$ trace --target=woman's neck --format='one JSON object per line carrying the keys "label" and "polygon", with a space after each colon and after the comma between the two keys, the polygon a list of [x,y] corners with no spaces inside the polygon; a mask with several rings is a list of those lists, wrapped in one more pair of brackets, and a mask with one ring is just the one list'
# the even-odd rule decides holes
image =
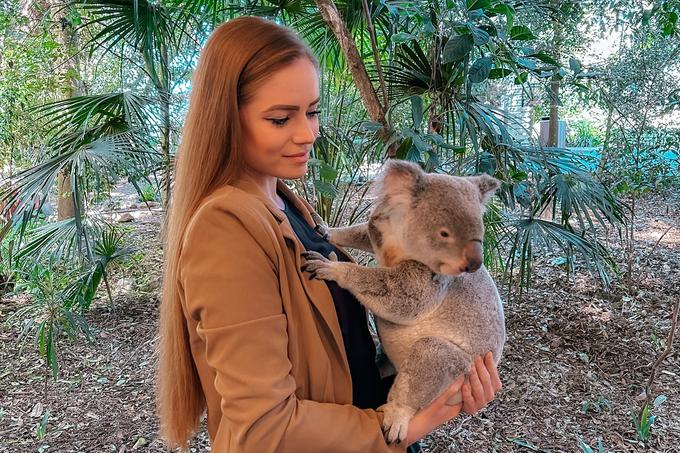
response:
{"label": "woman's neck", "polygon": [[283,209],[285,207],[282,199],[277,192],[277,186],[278,178],[267,175],[258,175],[246,170],[243,175],[243,179],[247,179],[255,185],[263,196],[270,201],[275,204],[278,208]]}

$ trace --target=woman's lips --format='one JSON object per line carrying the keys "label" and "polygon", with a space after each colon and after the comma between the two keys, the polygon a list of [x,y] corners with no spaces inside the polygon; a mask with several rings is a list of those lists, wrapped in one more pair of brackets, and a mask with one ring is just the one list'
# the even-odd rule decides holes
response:
{"label": "woman's lips", "polygon": [[284,157],[293,161],[293,162],[300,163],[306,163],[308,160],[308,154],[305,152],[301,153],[295,154],[294,155],[284,156]]}

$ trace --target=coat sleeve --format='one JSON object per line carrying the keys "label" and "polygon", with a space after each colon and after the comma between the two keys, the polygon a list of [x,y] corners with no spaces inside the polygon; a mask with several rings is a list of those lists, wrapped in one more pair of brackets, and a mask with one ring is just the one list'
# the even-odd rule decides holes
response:
{"label": "coat sleeve", "polygon": [[292,375],[288,353],[287,319],[283,310],[272,244],[262,244],[267,228],[245,209],[232,209],[208,205],[196,212],[185,234],[179,264],[179,279],[184,292],[185,312],[197,321],[197,334],[205,344],[206,363],[215,371],[215,388],[221,397],[222,423],[227,423],[233,443],[240,452],[385,452],[406,451],[405,443],[387,446],[381,430],[382,414],[370,409],[364,410],[353,406],[296,399],[296,384]]}

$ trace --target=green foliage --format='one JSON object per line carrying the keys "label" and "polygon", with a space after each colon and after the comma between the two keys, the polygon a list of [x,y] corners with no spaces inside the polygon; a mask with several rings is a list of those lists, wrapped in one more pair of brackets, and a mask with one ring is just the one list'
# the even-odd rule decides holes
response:
{"label": "green foliage", "polygon": [[145,202],[158,201],[159,197],[156,189],[153,185],[149,184],[143,185],[139,198],[141,202]]}
{"label": "green foliage", "polygon": [[[46,224],[28,232],[28,237],[32,239],[27,246],[14,256],[11,262],[11,270],[16,282],[13,292],[28,294],[31,298],[31,303],[18,309],[9,317],[7,322],[21,325],[20,341],[23,346],[30,336],[55,380],[59,371],[58,351],[61,339],[65,336],[72,339],[81,334],[89,341],[93,341],[88,324],[83,315],[89,308],[102,281],[106,282],[106,272],[112,263],[126,256],[130,251],[122,246],[123,235],[112,227],[106,225],[97,229],[98,239],[93,245],[94,261],[81,263],[74,257],[69,260],[64,258],[64,244],[73,243],[73,239],[64,239],[76,230],[70,227],[74,223],[71,219],[70,223]],[[41,252],[37,253],[31,247],[38,247]]]}
{"label": "green foliage", "polygon": [[657,416],[652,414],[652,410],[656,409],[662,405],[666,401],[667,397],[664,395],[659,395],[654,401],[652,405],[645,404],[638,414],[631,413],[636,431],[639,440],[645,443],[651,438],[652,432],[652,428]]}
{"label": "green foliage", "polygon": [[35,433],[37,440],[43,440],[47,433],[47,425],[49,420],[50,412],[48,409],[42,416],[39,422],[36,424]]}
{"label": "green foliage", "polygon": [[586,120],[579,120],[568,123],[568,129],[567,142],[568,146],[579,147],[594,147],[602,145],[604,140],[603,133],[600,128],[595,125],[590,121]]}
{"label": "green foliage", "polygon": [[610,153],[609,158],[601,168],[611,182],[615,193],[639,195],[668,187],[677,181],[680,176],[680,168],[677,163],[680,149],[680,131],[655,128],[649,128],[639,136],[634,131],[622,130],[615,131],[612,144],[622,146]]}
{"label": "green foliage", "polygon": [[[617,270],[597,232],[626,224],[625,207],[614,195],[643,189],[668,171],[651,158],[678,143],[660,142],[657,129],[639,115],[642,94],[661,95],[662,102],[645,100],[644,104],[672,110],[678,90],[661,78],[645,86],[634,82],[650,79],[642,58],[634,59],[637,48],[645,49],[645,57],[672,62],[673,54],[656,38],[635,31],[633,44],[608,67],[590,67],[579,60],[575,53],[589,37],[578,30],[594,3],[566,1],[455,0],[413,3],[369,1],[366,12],[360,2],[335,1],[376,86],[380,80],[366,23],[367,13],[375,26],[378,56],[384,73],[388,127],[368,121],[362,103],[337,42],[311,0],[235,4],[205,0],[158,2],[130,0],[76,1],[65,19],[81,33],[83,55],[95,60],[89,95],[58,101],[49,92],[61,82],[43,69],[49,59],[62,60],[69,49],[60,49],[49,21],[35,37],[16,32],[29,21],[19,14],[19,2],[11,0],[11,15],[0,15],[0,31],[5,31],[0,98],[9,102],[0,114],[1,160],[12,162],[13,174],[0,189],[0,203],[5,214],[18,207],[8,231],[15,240],[10,262],[4,258],[5,274],[13,274],[13,260],[42,262],[41,269],[27,271],[31,278],[45,278],[49,285],[33,288],[41,307],[53,306],[54,320],[87,310],[105,279],[108,266],[123,254],[120,236],[107,232],[86,210],[124,176],[134,184],[143,200],[155,200],[162,191],[155,173],[171,167],[174,143],[187,102],[179,93],[187,83],[200,47],[211,30],[226,18],[247,13],[269,17],[296,28],[315,50],[321,65],[322,106],[321,135],[315,144],[308,177],[295,183],[331,225],[355,222],[369,208],[364,195],[389,149],[398,157],[420,163],[426,170],[458,175],[487,173],[503,181],[497,198],[487,210],[485,263],[505,273],[509,285],[528,286],[536,257],[544,250],[554,251],[569,273],[585,267],[607,284]],[[517,121],[501,109],[485,102],[491,86],[518,88],[527,93],[546,87],[554,80],[614,113],[612,130],[605,134],[588,122],[575,123],[570,142],[581,146],[604,146],[601,172],[595,177],[586,158],[566,149],[542,148],[517,136]],[[28,227],[53,189],[58,174],[69,174],[77,211],[74,219]],[[647,23],[658,23],[661,37],[675,34],[676,1],[665,1],[648,16]],[[55,322],[43,327],[38,337],[50,365],[55,357]],[[555,25],[562,27],[559,50],[555,44]],[[66,76],[90,77],[88,72]],[[38,153],[17,152],[31,148]]]}
{"label": "green foliage", "polygon": [[60,58],[63,53],[46,23],[42,22],[31,24],[29,18],[21,14],[20,2],[15,0],[6,0],[0,10],[0,85],[0,170],[0,178],[6,167],[22,167],[30,161],[30,154],[26,151],[41,143],[42,136],[40,130],[36,128],[29,112],[31,106],[50,98],[60,90],[60,81],[51,69],[52,62]]}
{"label": "green foliage", "polygon": [[641,20],[642,25],[649,26],[653,21],[657,28],[661,31],[664,36],[673,37],[677,35],[678,19],[680,12],[680,1],[676,0],[664,0],[660,2],[653,2],[651,9],[646,10],[642,13]]}
{"label": "green foliage", "polygon": [[598,439],[598,443],[597,450],[595,450],[586,443],[585,443],[581,436],[577,437],[579,447],[582,453],[607,453],[607,450],[605,449],[601,438]]}
{"label": "green foliage", "polygon": [[645,405],[640,413],[638,417],[633,417],[637,435],[639,439],[643,442],[647,442],[651,436],[651,428],[657,416],[651,414],[650,407],[649,405]]}

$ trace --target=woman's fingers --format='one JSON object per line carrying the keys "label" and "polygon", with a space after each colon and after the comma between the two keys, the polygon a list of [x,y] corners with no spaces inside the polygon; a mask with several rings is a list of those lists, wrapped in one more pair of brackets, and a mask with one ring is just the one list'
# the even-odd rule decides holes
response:
{"label": "woman's fingers", "polygon": [[489,352],[485,355],[484,360],[486,367],[490,374],[491,379],[491,383],[495,394],[502,389],[502,384],[499,377],[495,361],[491,352]]}
{"label": "woman's fingers", "polygon": [[450,385],[442,395],[444,404],[453,396],[460,391],[465,381],[465,375],[463,374],[454,379]]}
{"label": "woman's fingers", "polygon": [[479,404],[479,402],[483,401],[485,397],[484,388],[477,370],[476,362],[473,362],[470,372],[469,379],[471,390],[472,402],[476,408]]}
{"label": "woman's fingers", "polygon": [[478,357],[473,361],[470,372],[469,385],[465,385],[462,390],[463,400],[463,410],[470,414],[476,413],[488,404],[493,399],[495,394],[502,388],[493,357],[492,353],[488,353],[483,357]]}
{"label": "woman's fingers", "polygon": [[489,372],[486,367],[484,361],[481,356],[475,359],[475,367],[484,392],[483,399],[484,397],[485,404],[492,400],[495,393],[492,387],[491,378]]}
{"label": "woman's fingers", "polygon": [[472,414],[476,412],[477,410],[474,399],[472,395],[471,387],[469,384],[465,384],[462,388],[463,406],[463,410],[467,413]]}

